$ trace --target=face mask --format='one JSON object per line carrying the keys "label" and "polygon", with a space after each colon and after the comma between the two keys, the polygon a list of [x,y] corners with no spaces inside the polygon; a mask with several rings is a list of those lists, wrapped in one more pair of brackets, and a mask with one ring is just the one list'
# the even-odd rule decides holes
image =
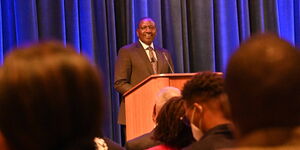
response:
{"label": "face mask", "polygon": [[190,124],[193,136],[196,141],[199,141],[200,139],[203,135],[203,131],[200,129],[201,128],[201,122],[202,119],[199,120],[199,126],[200,128],[198,128],[197,126],[192,123],[194,118],[194,114],[196,109],[196,107],[194,107],[193,112],[191,118]]}

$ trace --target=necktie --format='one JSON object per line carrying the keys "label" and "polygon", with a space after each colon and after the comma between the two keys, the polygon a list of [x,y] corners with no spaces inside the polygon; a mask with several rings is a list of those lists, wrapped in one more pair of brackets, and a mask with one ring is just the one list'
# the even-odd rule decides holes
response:
{"label": "necktie", "polygon": [[157,75],[157,61],[155,57],[154,56],[154,51],[152,47],[148,47],[147,50],[149,50],[150,61],[155,75],[156,73]]}

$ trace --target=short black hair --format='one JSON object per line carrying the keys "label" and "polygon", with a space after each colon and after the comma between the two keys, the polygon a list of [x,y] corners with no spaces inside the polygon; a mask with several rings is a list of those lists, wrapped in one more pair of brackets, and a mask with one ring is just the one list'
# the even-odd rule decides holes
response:
{"label": "short black hair", "polygon": [[142,21],[146,19],[152,20],[155,24],[156,24],[155,20],[149,17],[143,17],[139,19],[136,25],[136,29],[140,28],[139,27],[139,25],[141,22]]}
{"label": "short black hair", "polygon": [[[224,93],[225,93],[224,88],[224,80],[222,74],[220,73],[219,73],[207,71],[203,72],[200,72],[195,75],[192,79],[186,82],[184,86],[182,91],[182,95],[185,100],[189,106],[196,102],[199,102],[207,99],[208,98],[215,98],[219,96]],[[201,100],[199,99],[201,96]]]}

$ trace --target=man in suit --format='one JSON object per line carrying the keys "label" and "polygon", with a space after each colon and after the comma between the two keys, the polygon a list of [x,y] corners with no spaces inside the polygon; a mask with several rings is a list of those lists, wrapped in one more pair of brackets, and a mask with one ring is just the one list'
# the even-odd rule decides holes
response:
{"label": "man in suit", "polygon": [[[155,100],[155,104],[153,108],[153,115],[152,117],[154,122],[156,123],[156,119],[160,110],[167,101],[174,97],[178,97],[181,96],[181,91],[178,89],[174,87],[168,87],[170,86],[163,88],[159,91]],[[135,138],[127,142],[126,142],[125,146],[126,150],[143,150],[157,145],[161,144],[161,142],[153,140],[153,130],[150,132]]]}
{"label": "man in suit", "polygon": [[245,41],[231,58],[228,64],[225,79],[226,83],[225,87],[230,101],[233,121],[238,128],[238,150],[255,150],[259,149],[270,150],[285,150],[300,149],[300,93],[299,95],[300,87],[300,59],[299,50],[291,44],[275,35],[271,34],[256,35]]}
{"label": "man in suit", "polygon": [[182,91],[182,95],[185,102],[186,116],[187,124],[189,124],[192,130],[193,136],[195,138],[196,142],[183,149],[186,150],[202,149],[205,150],[215,150],[217,149],[231,147],[233,143],[234,138],[232,130],[232,125],[230,116],[228,99],[224,89],[224,80],[221,74],[217,73],[209,72],[202,72],[194,76],[190,81],[186,82]]}
{"label": "man in suit", "polygon": [[[172,60],[167,50],[159,47],[153,44],[154,39],[156,35],[156,26],[154,21],[150,18],[142,18],[139,22],[138,27],[136,31],[139,41],[125,46],[120,49],[118,53],[118,57],[115,66],[115,75],[114,86],[117,91],[121,94],[123,94],[140,82],[149,76],[153,74],[169,73],[174,72]],[[119,118],[118,120],[119,124],[125,124],[125,105],[123,100],[122,100],[119,113]]]}

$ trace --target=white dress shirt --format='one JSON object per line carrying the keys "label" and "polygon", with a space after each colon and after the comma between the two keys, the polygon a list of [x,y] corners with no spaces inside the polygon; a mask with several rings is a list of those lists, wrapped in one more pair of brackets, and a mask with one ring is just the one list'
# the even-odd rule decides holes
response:
{"label": "white dress shirt", "polygon": [[[144,43],[140,40],[139,41],[143,47],[147,55],[150,62],[151,62],[150,53],[149,55],[149,50],[147,50],[148,47],[152,47],[154,51],[154,46],[153,42],[149,45],[148,45]],[[154,52],[154,56],[157,61],[157,57],[155,51],[152,52]]]}

